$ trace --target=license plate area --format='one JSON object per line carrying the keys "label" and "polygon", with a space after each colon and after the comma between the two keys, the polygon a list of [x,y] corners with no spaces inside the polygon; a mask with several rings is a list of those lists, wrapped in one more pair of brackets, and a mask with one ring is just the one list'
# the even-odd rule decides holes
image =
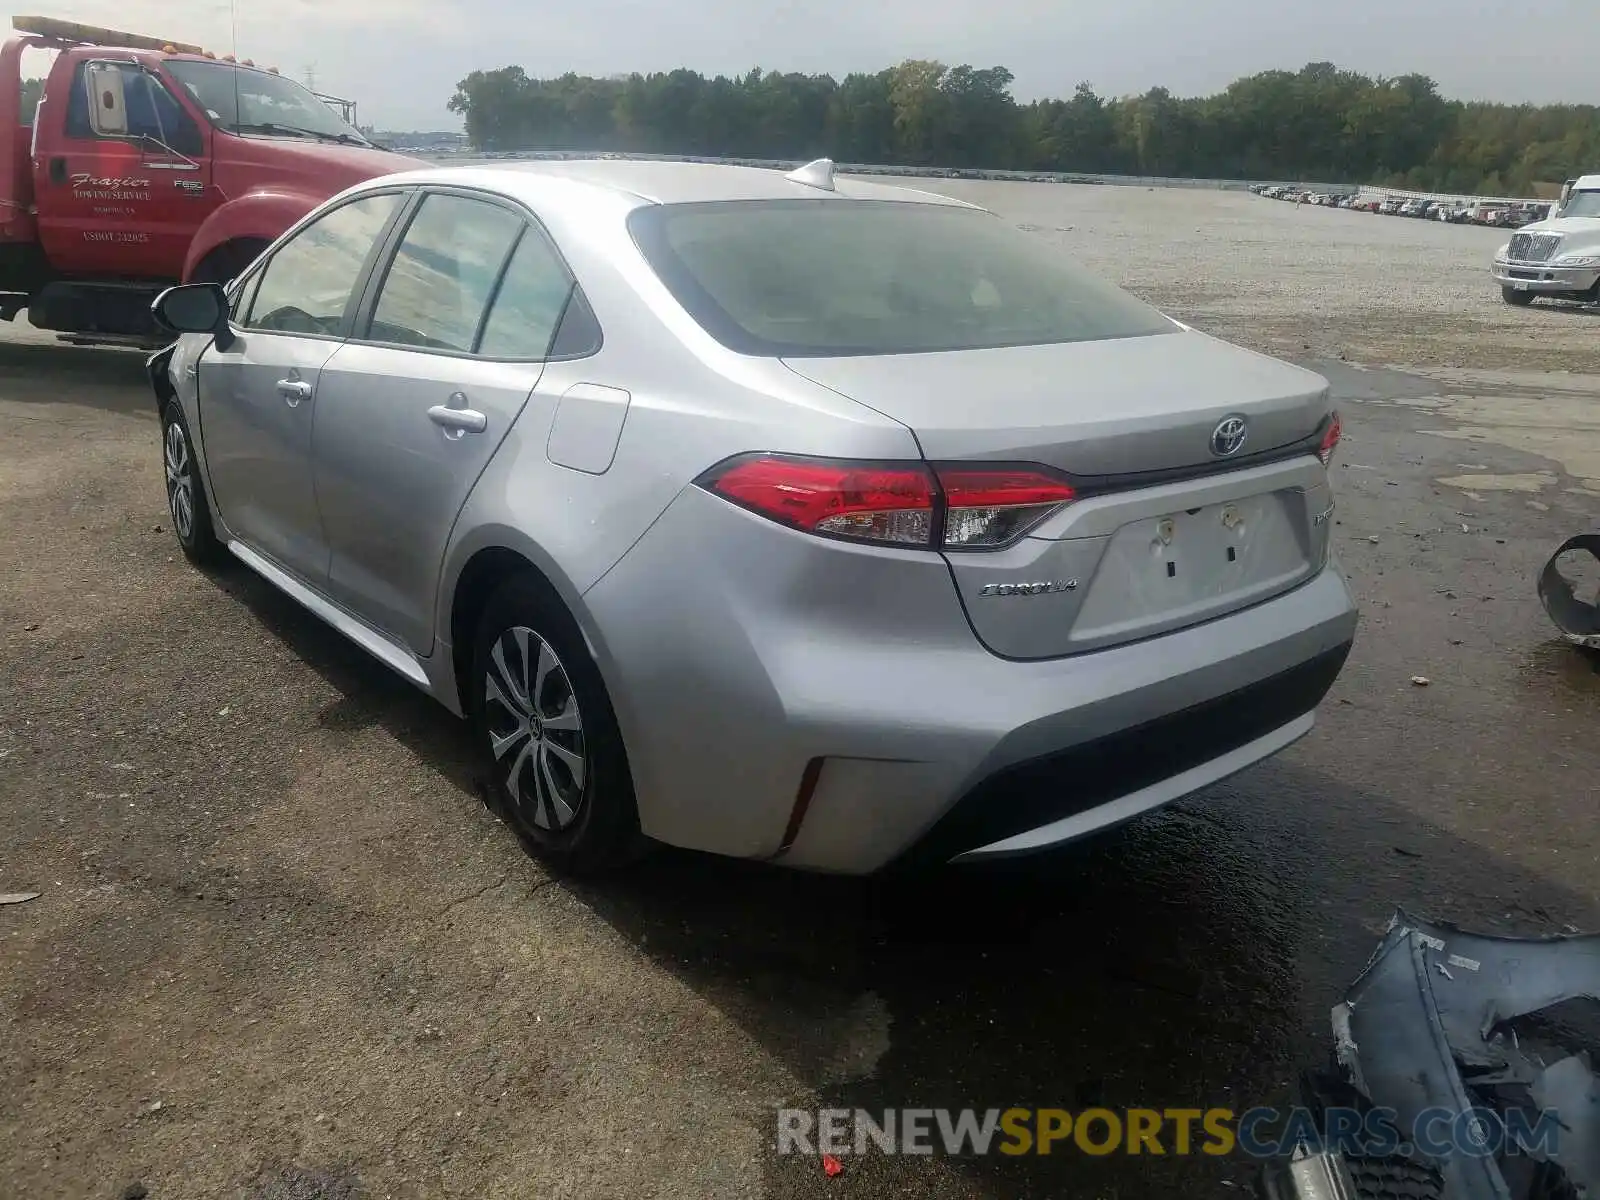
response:
{"label": "license plate area", "polygon": [[1114,533],[1097,568],[1073,627],[1072,642],[1078,647],[1148,635],[1220,615],[1292,587],[1311,573],[1305,494],[1297,489],[1176,511],[1131,522]]}

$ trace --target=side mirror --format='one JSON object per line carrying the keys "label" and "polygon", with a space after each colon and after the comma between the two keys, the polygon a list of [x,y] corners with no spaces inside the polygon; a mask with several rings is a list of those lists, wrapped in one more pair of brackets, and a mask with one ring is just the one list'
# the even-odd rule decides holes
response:
{"label": "side mirror", "polygon": [[90,125],[95,134],[102,136],[126,137],[129,132],[122,67],[116,64],[92,63],[85,68],[85,85],[88,91]]}
{"label": "side mirror", "polygon": [[227,350],[235,340],[228,322],[229,303],[223,288],[216,283],[198,283],[171,287],[162,292],[152,304],[152,313],[157,323],[169,331],[177,334],[194,333],[208,333],[214,335],[218,349]]}

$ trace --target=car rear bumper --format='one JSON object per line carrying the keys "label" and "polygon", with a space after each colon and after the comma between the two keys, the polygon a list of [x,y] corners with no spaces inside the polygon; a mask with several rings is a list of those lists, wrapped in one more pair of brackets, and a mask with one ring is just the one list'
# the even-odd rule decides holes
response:
{"label": "car rear bumper", "polygon": [[818,870],[865,874],[893,862],[1007,854],[1042,848],[1119,823],[1273,754],[1310,728],[1310,713],[1334,680],[1354,635],[1357,613],[1345,584],[1332,564],[1296,589],[1227,616],[1139,642],[1065,658],[1024,662],[998,658],[977,642],[946,568],[937,555],[863,548],[786,531],[694,488],[681,495],[639,544],[586,595],[585,620],[623,729],[645,834],[670,844]]}
{"label": "car rear bumper", "polygon": [[1493,277],[1500,286],[1537,293],[1572,293],[1589,291],[1600,279],[1600,268],[1590,267],[1576,268],[1534,263],[1514,263],[1497,261],[1491,265]]}
{"label": "car rear bumper", "polygon": [[1203,702],[1128,729],[997,771],[966,793],[905,855],[907,862],[972,861],[1031,853],[1119,824],[1221,780],[1286,748],[1313,728],[1313,712],[1335,680],[1352,646],[1348,641],[1288,669]]}

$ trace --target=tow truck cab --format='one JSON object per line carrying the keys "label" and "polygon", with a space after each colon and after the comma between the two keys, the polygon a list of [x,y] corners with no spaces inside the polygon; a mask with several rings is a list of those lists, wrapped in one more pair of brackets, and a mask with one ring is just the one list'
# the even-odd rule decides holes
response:
{"label": "tow truck cab", "polygon": [[[240,272],[262,249],[319,203],[356,182],[416,167],[419,160],[377,149],[321,97],[277,72],[218,57],[195,46],[39,17],[16,17],[14,35],[0,47],[0,316],[9,321],[26,308],[31,324],[85,341],[160,342],[149,307],[162,288],[177,282],[226,281]],[[31,47],[57,51],[30,127],[21,114],[22,54]]]}

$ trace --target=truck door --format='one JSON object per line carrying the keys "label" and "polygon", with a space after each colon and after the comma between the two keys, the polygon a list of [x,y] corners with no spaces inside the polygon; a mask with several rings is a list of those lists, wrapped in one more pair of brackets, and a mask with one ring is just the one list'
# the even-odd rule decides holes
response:
{"label": "truck door", "polygon": [[58,135],[38,138],[33,166],[40,241],[50,263],[63,274],[178,280],[194,230],[219,201],[212,191],[205,131],[163,81],[137,62],[88,59],[74,66],[65,103],[53,96],[46,112],[63,113]]}

